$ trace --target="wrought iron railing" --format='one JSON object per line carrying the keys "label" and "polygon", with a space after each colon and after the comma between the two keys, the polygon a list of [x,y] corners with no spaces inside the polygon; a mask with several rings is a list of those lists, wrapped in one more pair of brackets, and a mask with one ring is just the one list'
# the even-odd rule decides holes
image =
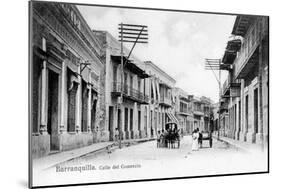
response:
{"label": "wrought iron railing", "polygon": [[162,99],[161,97],[159,103],[168,104],[166,105],[171,105],[171,99],[170,99],[166,97],[162,97]]}
{"label": "wrought iron railing", "polygon": [[244,37],[242,45],[240,50],[238,53],[236,58],[234,62],[234,69],[235,77],[239,76],[238,75],[246,64],[247,64],[247,60],[249,59],[249,56],[251,56],[260,43],[264,36],[268,34],[267,18],[259,18],[249,29],[245,37]]}
{"label": "wrought iron railing", "polygon": [[128,84],[123,84],[122,86],[121,82],[113,82],[112,91],[113,92],[117,93],[121,93],[127,97],[128,97],[137,101],[141,102],[148,103],[149,99],[149,97],[138,90],[134,89],[134,88],[127,85]]}

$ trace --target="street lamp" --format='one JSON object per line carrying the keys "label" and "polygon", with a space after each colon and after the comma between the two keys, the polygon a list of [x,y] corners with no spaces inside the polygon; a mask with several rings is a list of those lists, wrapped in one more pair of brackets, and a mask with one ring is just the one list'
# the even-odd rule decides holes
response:
{"label": "street lamp", "polygon": [[[218,123],[218,138],[219,140],[220,124],[220,114],[221,98],[221,71],[220,66],[221,68],[221,61],[222,63],[221,59],[205,59],[205,69],[208,70],[212,70],[213,73],[219,86],[219,108],[218,106],[219,110]],[[217,75],[216,75],[214,70],[218,70],[219,71],[219,75],[217,78]]]}

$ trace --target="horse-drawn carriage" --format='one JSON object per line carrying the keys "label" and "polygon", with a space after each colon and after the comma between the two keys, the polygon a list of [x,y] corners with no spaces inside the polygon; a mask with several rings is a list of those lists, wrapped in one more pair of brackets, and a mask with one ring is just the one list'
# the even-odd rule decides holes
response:
{"label": "horse-drawn carriage", "polygon": [[180,146],[180,139],[181,137],[180,130],[177,129],[177,124],[173,122],[168,122],[165,126],[165,131],[162,130],[162,132],[158,131],[157,140],[157,147],[160,148],[179,148]]}

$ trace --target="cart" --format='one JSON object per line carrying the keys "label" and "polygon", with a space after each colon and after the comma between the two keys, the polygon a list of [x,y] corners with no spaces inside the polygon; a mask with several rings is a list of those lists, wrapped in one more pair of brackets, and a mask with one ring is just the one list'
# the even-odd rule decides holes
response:
{"label": "cart", "polygon": [[159,137],[157,139],[157,147],[162,148],[179,148],[180,146],[180,133],[178,129],[177,128],[177,123],[173,122],[167,122],[165,126],[165,131],[161,133]]}

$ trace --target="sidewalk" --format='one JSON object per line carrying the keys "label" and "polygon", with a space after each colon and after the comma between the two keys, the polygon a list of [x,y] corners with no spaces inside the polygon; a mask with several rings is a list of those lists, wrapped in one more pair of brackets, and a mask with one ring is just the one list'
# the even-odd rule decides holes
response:
{"label": "sidewalk", "polygon": [[96,152],[107,148],[108,147],[112,147],[114,144],[114,142],[101,142],[99,143],[95,143],[89,146],[84,147],[67,151],[60,152],[55,154],[49,155],[48,156],[36,159],[33,160],[33,166],[35,169],[42,170],[52,167],[60,163],[61,163],[80,157],[89,153]]}
{"label": "sidewalk", "polygon": [[213,139],[214,138],[218,140],[224,142],[241,150],[249,153],[264,152],[263,148],[261,144],[257,144],[245,142],[236,140],[226,137],[220,136],[219,139],[218,138],[216,135],[213,135]]}
{"label": "sidewalk", "polygon": [[[85,155],[107,149],[107,148],[111,148],[116,145],[118,145],[119,144],[115,141],[110,141],[112,142],[101,142],[92,144],[92,145],[79,148],[67,151],[60,152],[55,154],[48,155],[48,156],[36,159],[33,160],[33,167],[37,170],[44,170],[54,166],[58,164],[78,158]],[[154,140],[154,138],[146,138],[142,139],[133,139],[123,140],[121,141],[122,145],[126,145],[126,146],[142,142],[151,141],[149,140]]]}

